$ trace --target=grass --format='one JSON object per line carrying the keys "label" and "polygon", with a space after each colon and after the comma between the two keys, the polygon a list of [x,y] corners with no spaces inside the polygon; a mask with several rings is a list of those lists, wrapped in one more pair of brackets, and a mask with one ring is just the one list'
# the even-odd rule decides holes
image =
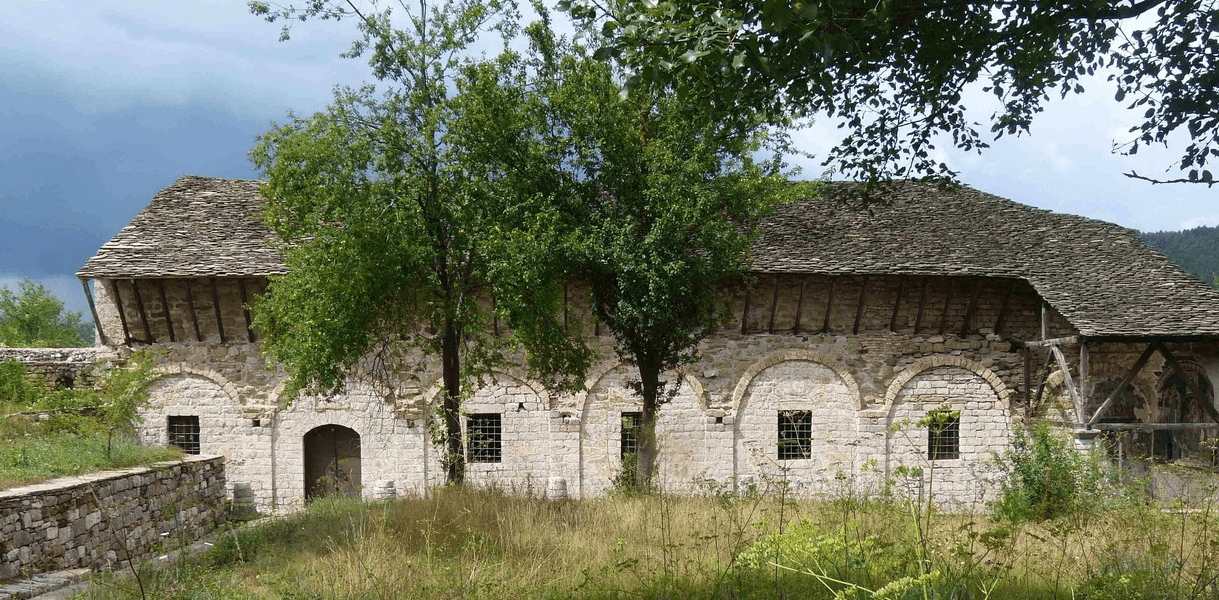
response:
{"label": "grass", "polygon": [[0,424],[0,490],[37,483],[58,477],[77,475],[178,459],[183,455],[179,449],[141,446],[129,439],[117,437],[108,444],[105,432],[92,432],[54,431],[12,435],[12,430],[37,429],[37,425],[15,427],[10,423]]}
{"label": "grass", "polygon": [[[1141,502],[1120,503],[1070,518],[1034,523],[997,522],[984,515],[935,513],[921,531],[909,506],[901,502],[853,499],[795,503],[772,497],[717,495],[683,498],[648,495],[559,502],[521,498],[490,491],[442,489],[428,496],[370,504],[353,501],[320,500],[298,514],[257,521],[220,534],[213,549],[167,565],[140,568],[149,598],[195,599],[584,598],[592,599],[667,598],[1217,598],[1217,522],[1210,512],[1169,511]],[[108,576],[95,582],[84,599],[140,597],[132,579]]]}

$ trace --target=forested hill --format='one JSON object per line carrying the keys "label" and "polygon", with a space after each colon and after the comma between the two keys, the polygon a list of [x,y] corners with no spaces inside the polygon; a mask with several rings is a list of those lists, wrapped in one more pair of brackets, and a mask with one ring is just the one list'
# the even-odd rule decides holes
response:
{"label": "forested hill", "polygon": [[1190,274],[1213,287],[1219,288],[1219,227],[1203,226],[1182,231],[1140,232],[1140,237],[1148,244],[1163,254]]}

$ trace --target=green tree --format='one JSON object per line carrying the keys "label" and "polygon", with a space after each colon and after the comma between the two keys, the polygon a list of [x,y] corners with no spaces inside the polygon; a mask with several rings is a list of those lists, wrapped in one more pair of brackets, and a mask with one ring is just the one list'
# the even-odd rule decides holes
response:
{"label": "green tree", "polygon": [[0,289],[0,346],[15,347],[84,347],[93,343],[94,330],[91,323],[82,323],[80,312],[64,311],[64,304],[42,285],[26,278],[18,284],[17,292],[5,287]]}
{"label": "green tree", "polygon": [[[486,159],[499,151],[471,152],[468,139],[502,139],[513,134],[494,129],[514,125],[496,113],[505,107],[468,97],[480,91],[469,79],[483,70],[496,71],[508,62],[471,59],[466,51],[488,30],[508,40],[516,25],[515,6],[509,2],[450,0],[403,13],[405,27],[394,27],[390,9],[362,9],[351,3],[309,2],[305,8],[273,11],[264,3],[251,3],[252,10],[271,19],[355,18],[360,33],[347,56],[366,54],[379,85],[339,90],[328,110],[275,127],[262,136],[250,156],[266,176],[264,219],[279,239],[290,274],[274,279],[254,314],[268,354],[287,366],[290,394],[308,387],[328,394],[341,388],[344,374],[360,362],[376,374],[410,369],[412,349],[440,358],[443,395],[439,434],[448,482],[463,481],[464,452],[460,431],[460,404],[464,393],[513,349],[491,326],[493,309],[514,316],[515,340],[523,342],[533,375],[559,389],[576,385],[592,358],[587,348],[567,340],[555,322],[559,297],[552,281],[530,286],[531,278],[549,276],[529,261],[549,244],[530,235],[533,227],[543,235],[548,228],[546,211],[534,213],[517,205],[524,181]],[[513,280],[504,284],[505,294],[496,293],[496,276]],[[530,301],[529,308],[513,307],[517,299]]]}
{"label": "green tree", "polygon": [[[786,137],[768,131],[761,119],[721,121],[707,107],[683,102],[645,88],[626,93],[613,66],[554,36],[543,22],[530,28],[531,60],[522,61],[513,81],[532,80],[528,86],[507,82],[502,88],[530,90],[525,102],[498,102],[535,115],[515,120],[532,128],[530,134],[517,136],[511,157],[538,156],[514,164],[537,165],[544,171],[528,177],[562,191],[549,195],[569,234],[552,236],[557,247],[545,255],[565,277],[589,284],[593,315],[614,335],[617,355],[640,372],[636,388],[643,405],[636,470],[640,485],[650,482],[657,454],[655,427],[659,406],[680,384],[680,379],[666,382],[663,375],[697,359],[699,342],[722,326],[727,318],[725,286],[742,280],[757,221],[781,201],[811,192],[807,184],[789,185],[781,158],[757,160],[760,151],[777,158],[786,152]],[[511,140],[493,140],[494,147],[512,146]]]}
{"label": "green tree", "polygon": [[[1215,183],[1206,161],[1219,153],[1219,4],[1214,0],[1099,0],[1087,2],[919,0],[915,1],[837,0],[790,2],[786,0],[575,0],[559,2],[579,20],[596,25],[610,41],[601,56],[618,58],[631,69],[633,83],[673,87],[691,102],[713,102],[725,116],[756,109],[771,114],[822,114],[843,119],[847,133],[826,161],[847,175],[873,181],[893,177],[952,174],[930,155],[936,135],[945,134],[958,149],[975,150],[987,145],[961,101],[966,86],[980,80],[1001,104],[988,123],[994,136],[1024,133],[1050,96],[1083,92],[1082,78],[1107,69],[1116,88],[1115,100],[1142,114],[1141,120],[1117,149],[1132,155],[1143,145],[1188,142],[1176,167],[1186,174],[1173,182]],[[1151,179],[1132,171],[1127,176]]]}

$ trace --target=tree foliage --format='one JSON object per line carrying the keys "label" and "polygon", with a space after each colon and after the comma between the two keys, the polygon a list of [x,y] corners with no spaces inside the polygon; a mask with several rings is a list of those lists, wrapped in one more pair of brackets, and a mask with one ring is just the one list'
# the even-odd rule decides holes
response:
{"label": "tree foliage", "polygon": [[[288,8],[270,18],[355,18],[360,32],[348,56],[366,55],[381,88],[340,89],[328,110],[275,127],[263,136],[250,156],[266,175],[264,219],[280,239],[290,274],[273,280],[255,315],[268,354],[288,367],[291,393],[307,387],[326,393],[338,391],[346,373],[362,361],[376,374],[410,369],[410,348],[441,359],[443,396],[440,428],[448,481],[461,482],[464,473],[459,402],[477,380],[513,350],[491,327],[492,308],[514,316],[515,340],[524,344],[533,376],[561,389],[581,381],[592,355],[581,345],[568,343],[554,322],[559,298],[548,275],[531,262],[547,245],[530,237],[534,227],[545,236],[547,212],[528,211],[525,189],[535,185],[504,169],[499,147],[478,146],[481,153],[472,151],[470,139],[499,139],[514,135],[495,102],[470,97],[481,92],[470,80],[483,69],[496,70],[504,62],[472,59],[466,51],[487,30],[508,38],[516,24],[512,3],[453,0],[394,15],[389,8],[363,10],[353,4],[313,2],[299,12]],[[503,288],[529,291],[523,294],[497,293],[497,277],[513,280]],[[541,250],[505,252],[533,244]],[[530,301],[529,309],[513,305],[517,299]],[[268,12],[266,5],[251,4],[255,12]],[[395,26],[392,16],[403,18],[403,27]]]}
{"label": "tree foliage", "polygon": [[[848,176],[874,181],[894,177],[954,175],[932,155],[936,136],[944,135],[956,147],[967,151],[987,147],[987,138],[969,118],[962,97],[968,85],[981,81],[1000,104],[987,124],[994,137],[1025,133],[1050,96],[1083,92],[1084,77],[1106,72],[1116,88],[1115,99],[1141,114],[1141,121],[1114,148],[1129,155],[1150,144],[1180,144],[1182,136],[1189,138],[1175,167],[1185,175],[1171,180],[1214,184],[1206,162],[1219,154],[1219,4],[1214,0],[1097,0],[1088,2],[919,0],[911,2],[843,0],[792,2],[778,0],[684,1],[660,0],[574,0],[559,2],[579,20],[596,25],[609,41],[601,56],[618,58],[631,70],[631,84],[673,86],[690,102],[712,102],[726,116],[753,109],[773,115],[816,114],[842,119],[847,133],[826,162]],[[1160,181],[1131,171],[1128,176]]]}
{"label": "tree foliage", "polygon": [[16,291],[6,288],[0,288],[0,346],[17,347],[83,347],[92,344],[94,333],[92,323],[82,323],[80,312],[64,311],[64,304],[42,285],[26,278],[19,283]]}
{"label": "tree foliage", "polygon": [[1219,290],[1219,227],[1202,226],[1180,231],[1143,232],[1139,234],[1141,239],[1171,260],[1189,274]]}

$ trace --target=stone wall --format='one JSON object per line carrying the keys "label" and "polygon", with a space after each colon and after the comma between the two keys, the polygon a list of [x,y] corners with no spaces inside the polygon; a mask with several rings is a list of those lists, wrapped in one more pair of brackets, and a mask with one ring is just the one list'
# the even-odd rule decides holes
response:
{"label": "stone wall", "polygon": [[69,388],[78,385],[90,385],[94,382],[98,363],[117,359],[115,352],[108,347],[91,347],[89,348],[0,348],[0,361],[15,360],[24,364],[30,378],[51,388]]}
{"label": "stone wall", "polygon": [[176,544],[179,534],[189,540],[195,540],[211,532],[223,518],[224,462],[220,457],[199,456],[154,466],[54,480],[46,483],[0,491],[0,580],[46,571],[75,568],[112,569],[129,556],[138,559],[158,548]]}

